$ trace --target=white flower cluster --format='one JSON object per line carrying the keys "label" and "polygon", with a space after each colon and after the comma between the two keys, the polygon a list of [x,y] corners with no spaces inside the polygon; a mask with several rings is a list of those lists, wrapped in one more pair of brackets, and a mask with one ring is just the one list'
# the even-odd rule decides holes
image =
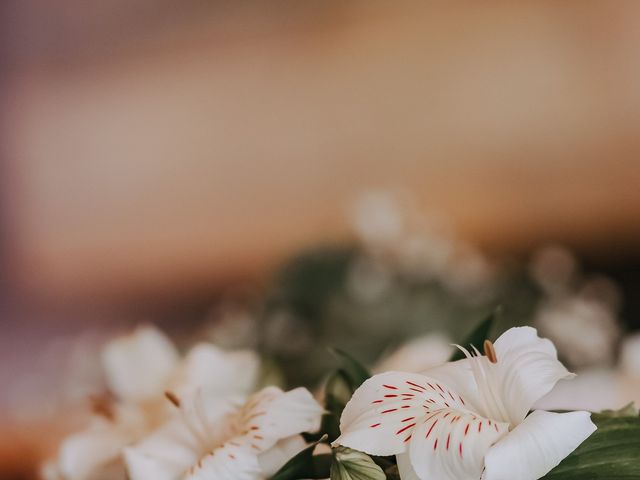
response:
{"label": "white flower cluster", "polygon": [[72,435],[62,442],[57,459],[46,464],[42,470],[45,480],[130,480],[225,479],[234,480],[267,478],[274,473],[289,459],[306,446],[300,433],[318,430],[323,409],[306,389],[300,388],[285,392],[276,387],[268,387],[253,393],[258,377],[260,365],[258,356],[252,351],[226,352],[211,344],[197,344],[181,359],[174,345],[159,331],[152,327],[141,327],[130,335],[111,341],[104,349],[102,357],[110,395],[93,399],[94,417],[86,430]]}
{"label": "white flower cluster", "polygon": [[[249,351],[225,352],[210,344],[195,345],[182,360],[168,338],[149,326],[108,344],[102,356],[112,396],[93,400],[96,416],[87,429],[68,438],[62,443],[58,458],[45,467],[46,480],[267,480],[307,445],[300,434],[319,431],[324,410],[304,387],[285,392],[273,385],[254,392],[260,364],[255,353]],[[366,455],[395,456],[401,480],[535,480],[547,474],[596,430],[587,411],[555,413],[532,409],[535,402],[550,391],[559,380],[574,376],[558,361],[555,348],[549,340],[539,338],[534,328],[522,327],[509,329],[494,343],[484,341],[484,352],[459,347],[467,358],[442,364],[417,373],[392,371],[374,375],[357,388],[342,411],[339,436],[332,444],[336,458],[366,461]],[[371,462],[368,469],[383,476],[362,475],[347,478],[385,478],[381,470]]]}

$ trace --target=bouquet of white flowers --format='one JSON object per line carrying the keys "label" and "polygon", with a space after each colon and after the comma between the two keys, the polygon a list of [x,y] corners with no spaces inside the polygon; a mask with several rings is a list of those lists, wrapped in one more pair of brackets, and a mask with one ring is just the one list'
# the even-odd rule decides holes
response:
{"label": "bouquet of white flowers", "polygon": [[304,479],[361,480],[535,480],[640,478],[640,417],[632,406],[620,411],[595,414],[584,411],[553,412],[536,409],[536,402],[553,389],[558,381],[574,377],[558,359],[553,342],[540,338],[533,327],[517,327],[507,330],[493,342],[488,339],[493,316],[481,323],[458,348],[450,360],[420,373],[389,371],[373,375],[349,354],[334,349],[341,365],[327,375],[321,393],[314,395],[303,386],[286,391],[276,386],[263,384],[259,354],[249,350],[228,352],[208,343],[195,344],[182,359],[167,336],[152,327],[140,327],[130,335],[110,341],[101,353],[109,391],[92,399],[94,415],[86,429],[63,440],[57,457],[42,468],[46,480],[300,480]]}

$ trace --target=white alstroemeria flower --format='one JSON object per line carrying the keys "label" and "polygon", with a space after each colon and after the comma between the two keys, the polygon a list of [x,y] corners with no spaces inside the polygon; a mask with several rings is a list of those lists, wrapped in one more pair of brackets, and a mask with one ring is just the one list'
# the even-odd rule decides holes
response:
{"label": "white alstroemeria flower", "polygon": [[173,343],[159,330],[150,326],[136,328],[133,333],[114,339],[106,345],[102,352],[102,360],[108,389],[112,396],[99,399],[94,402],[95,415],[87,429],[67,437],[61,444],[57,460],[47,466],[45,478],[69,480],[89,480],[105,478],[106,472],[110,472],[108,479],[126,479],[121,454],[124,447],[139,441],[146,435],[166,422],[176,412],[167,405],[164,392],[168,389],[184,395],[203,387],[220,398],[243,396],[249,393],[255,384],[259,368],[259,360],[256,354],[249,351],[225,352],[210,344],[199,344],[193,347],[182,361]]}
{"label": "white alstroemeria flower", "polygon": [[183,396],[203,387],[220,395],[249,394],[256,382],[259,369],[259,360],[255,352],[245,350],[226,352],[209,343],[195,344],[182,361],[173,343],[155,327],[145,326],[137,329],[131,334],[112,340],[104,349],[102,358],[109,388],[119,400],[129,403],[143,404],[150,402],[164,401],[164,393],[167,389]]}
{"label": "white alstroemeria flower", "polygon": [[528,414],[534,402],[551,390],[558,380],[572,376],[558,360],[555,348],[550,341],[539,338],[535,329],[527,327],[509,329],[495,343],[485,342],[485,357],[474,349],[475,356],[464,350],[468,358],[431,369],[423,375],[397,372],[382,373],[368,380],[356,391],[344,410],[341,420],[341,435],[335,443],[375,455],[396,455],[402,480],[535,480],[546,474],[596,430],[588,412],[580,411],[560,414],[538,410]]}
{"label": "white alstroemeria flower", "polygon": [[169,422],[136,446],[124,449],[130,480],[211,480],[257,480],[267,478],[305,446],[299,433],[313,431],[319,428],[323,410],[306,389],[300,387],[286,393],[276,387],[268,387],[253,395],[241,405],[211,397],[208,392],[200,391],[193,395],[180,398],[171,393],[167,393],[168,398],[180,411],[180,416]]}

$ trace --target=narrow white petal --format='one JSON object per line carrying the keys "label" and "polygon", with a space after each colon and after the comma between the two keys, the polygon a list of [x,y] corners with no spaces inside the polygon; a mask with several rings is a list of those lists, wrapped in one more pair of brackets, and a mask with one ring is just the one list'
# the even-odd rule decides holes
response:
{"label": "narrow white petal", "polygon": [[256,455],[244,448],[233,444],[233,441],[207,454],[182,477],[181,480],[261,480],[265,478],[260,468]]}
{"label": "narrow white petal", "polygon": [[560,379],[573,377],[557,358],[557,352],[551,341],[538,337],[536,329],[529,327],[516,327],[508,330],[496,340],[494,345],[497,356],[497,364],[490,364],[487,360],[489,376],[493,389],[501,399],[507,412],[508,419],[515,426],[522,421],[536,401],[548,393]]}
{"label": "narrow white petal", "polygon": [[409,453],[407,452],[396,455],[398,469],[400,476],[401,480],[420,480],[412,466]]}
{"label": "narrow white petal", "polygon": [[473,372],[470,359],[467,358],[453,362],[449,362],[426,370],[421,374],[447,384],[458,393],[463,396],[467,405],[474,410],[486,415],[484,411],[483,402],[479,396],[478,387]]}
{"label": "narrow white petal", "polygon": [[274,446],[258,456],[259,463],[262,471],[265,476],[270,477],[274,474],[292,458],[308,446],[300,434],[286,438],[277,442]]}
{"label": "narrow white petal", "polygon": [[478,416],[468,411],[449,409],[442,409],[433,414],[428,416],[417,426],[410,443],[409,452],[412,466],[418,477],[422,480],[478,480],[482,472],[484,457],[486,453],[493,444],[508,433],[508,423],[496,423],[491,420]]}
{"label": "narrow white petal", "polygon": [[238,427],[236,418],[239,412],[238,404],[242,399],[236,398],[221,397],[214,391],[199,389],[190,394],[178,397],[180,404],[179,408],[182,424],[189,432],[193,440],[204,449],[218,447],[237,434]]}
{"label": "narrow white petal", "polygon": [[[424,400],[419,394],[425,388],[421,386],[425,379],[423,375],[399,372],[387,372],[373,376],[367,380],[356,390],[344,409],[340,421],[341,435],[333,444],[349,447],[373,455],[394,455],[404,452],[407,447],[406,439],[410,437],[416,422],[409,421],[407,430],[401,431],[405,426],[404,418],[416,419],[424,414],[423,404]],[[403,396],[404,392],[412,395]],[[408,390],[414,387],[417,391]]]}
{"label": "narrow white petal", "polygon": [[482,480],[535,480],[543,476],[557,465],[574,450],[596,430],[596,426],[591,422],[589,413],[580,411],[561,414],[541,411],[534,411],[519,425],[503,439],[497,443],[490,449],[485,458],[485,471]]}
{"label": "narrow white petal", "polygon": [[160,459],[132,448],[126,448],[124,451],[124,456],[127,467],[128,477],[132,480],[143,480],[147,479],[162,480],[180,480],[180,474],[175,471],[168,469]]}
{"label": "narrow white petal", "polygon": [[172,388],[176,393],[184,395],[192,392],[199,387],[214,392],[219,395],[244,395],[249,394],[256,384],[260,364],[258,356],[252,351],[244,351],[226,352],[212,344],[202,343],[193,347],[186,356],[182,364],[178,369],[172,381]]}
{"label": "narrow white petal", "polygon": [[239,421],[246,433],[242,437],[242,442],[249,445],[258,452],[263,452],[275,445],[277,441],[304,432],[310,432],[318,430],[323,412],[322,408],[306,388],[297,388],[288,392],[284,392],[277,387],[268,387],[250,397],[240,414]]}
{"label": "narrow white petal", "polygon": [[175,348],[168,338],[156,328],[146,325],[135,330],[132,334],[115,339],[106,345],[102,353],[102,360],[110,389],[121,399],[135,402],[149,399],[162,394],[178,362],[178,354]]}
{"label": "narrow white petal", "polygon": [[162,480],[168,480],[179,479],[192,465],[196,464],[202,453],[201,449],[193,435],[182,420],[176,418],[166,424],[139,444],[125,450],[125,459],[130,480],[147,480],[151,478]]}
{"label": "narrow white petal", "polygon": [[120,461],[121,450],[128,440],[127,436],[114,427],[106,427],[74,434],[67,438],[61,445],[59,457],[59,470],[63,478],[71,480],[81,480],[86,479],[99,472],[110,464]]}
{"label": "narrow white petal", "polygon": [[383,374],[376,375],[366,381],[354,394],[343,411],[340,424],[341,435],[334,443],[375,455],[395,455],[405,451],[417,424],[437,410],[448,408],[465,409],[464,399],[442,382],[417,374],[397,372],[388,372]]}
{"label": "narrow white petal", "polygon": [[221,399],[212,392],[199,390],[192,394],[176,398],[175,403],[179,405],[179,415],[134,447],[127,449],[125,456],[131,480],[147,480],[154,477],[153,472],[162,472],[162,480],[190,478],[194,480],[201,478],[223,478],[252,479],[260,469],[257,456],[277,445],[279,440],[298,436],[290,442],[281,445],[280,455],[287,457],[296,443],[301,447],[298,442],[300,433],[318,428],[323,410],[307,390],[302,388],[286,392],[274,387],[269,387],[253,395],[242,408],[225,398]]}

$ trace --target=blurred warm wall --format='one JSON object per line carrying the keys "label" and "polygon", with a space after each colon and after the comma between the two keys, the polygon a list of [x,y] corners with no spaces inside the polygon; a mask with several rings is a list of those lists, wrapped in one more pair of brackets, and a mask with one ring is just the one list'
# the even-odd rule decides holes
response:
{"label": "blurred warm wall", "polygon": [[633,246],[640,237],[640,167],[640,5],[636,2],[459,2],[455,3],[371,2],[165,2],[134,1],[85,2],[65,0],[63,7],[39,0],[30,0],[5,7],[8,66],[3,95],[3,196],[12,285],[41,296],[82,298],[88,294],[111,297],[134,291],[168,292],[258,272],[303,243],[348,235],[345,208],[362,189],[386,188],[409,192],[423,209],[447,213],[462,234],[490,246],[519,248],[552,238],[581,247],[602,250]]}

